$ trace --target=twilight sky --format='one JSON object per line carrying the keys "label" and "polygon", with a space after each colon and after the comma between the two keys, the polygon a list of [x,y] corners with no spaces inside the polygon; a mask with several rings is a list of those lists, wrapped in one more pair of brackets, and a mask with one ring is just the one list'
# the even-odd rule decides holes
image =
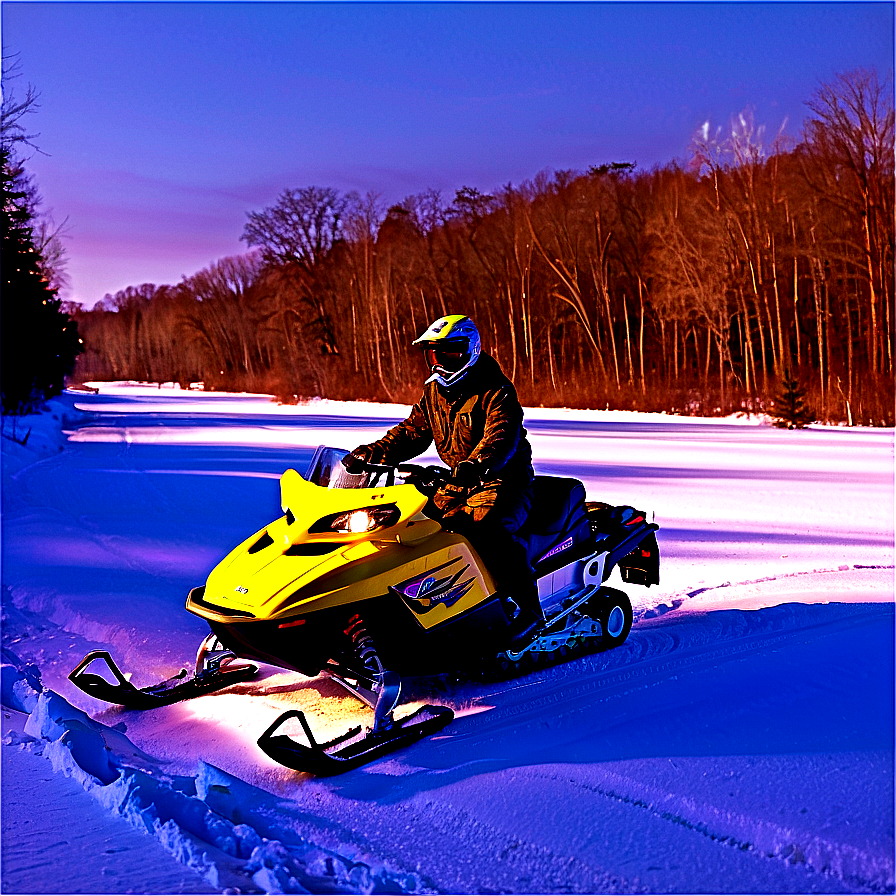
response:
{"label": "twilight sky", "polygon": [[18,54],[21,76],[4,87],[20,95],[29,82],[40,92],[40,109],[26,122],[43,154],[33,154],[28,165],[57,223],[68,216],[69,296],[89,306],[109,292],[146,282],[171,283],[247,246],[239,241],[247,212],[272,204],[282,189],[313,185],[379,193],[387,204],[432,187],[449,198],[464,184],[486,191],[530,178],[543,169],[583,169],[602,162],[631,161],[644,168],[686,158],[690,137],[705,120],[719,126],[751,104],[757,123],[797,138],[811,93],[836,73],[872,65],[884,79],[893,73],[894,3],[788,3],[347,3],[49,3],[4,1],[1,7],[3,54]]}

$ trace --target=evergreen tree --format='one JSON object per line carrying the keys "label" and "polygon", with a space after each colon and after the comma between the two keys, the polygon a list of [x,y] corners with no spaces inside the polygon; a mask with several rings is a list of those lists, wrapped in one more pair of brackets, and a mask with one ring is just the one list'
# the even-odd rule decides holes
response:
{"label": "evergreen tree", "polygon": [[42,254],[35,244],[33,228],[35,215],[32,182],[5,139],[0,152],[2,199],[2,243],[0,247],[0,273],[2,277],[2,292],[0,296],[0,387],[3,413],[25,414],[40,406],[44,400],[60,393],[79,353],[83,350],[75,322],[61,310],[57,291],[50,284]]}
{"label": "evergreen tree", "polygon": [[787,370],[784,375],[778,394],[774,400],[773,409],[773,419],[775,427],[791,429],[803,428],[814,421],[815,417],[812,411],[806,404],[805,391],[795,377]]}

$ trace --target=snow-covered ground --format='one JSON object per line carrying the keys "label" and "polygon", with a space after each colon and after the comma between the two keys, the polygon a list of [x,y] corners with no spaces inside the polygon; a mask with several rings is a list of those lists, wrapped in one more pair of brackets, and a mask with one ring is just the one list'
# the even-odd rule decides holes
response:
{"label": "snow-covered ground", "polygon": [[141,687],[189,665],[207,628],[183,609],[185,597],[232,545],[279,514],[278,476],[287,466],[303,470],[318,443],[350,448],[378,436],[407,409],[395,406],[318,402],[286,408],[254,396],[194,393],[143,386],[101,385],[98,395],[67,393],[17,429],[19,438],[33,425],[25,447],[3,438],[2,545],[3,744],[1,889],[9,893],[141,892],[648,893],[894,892],[894,431],[824,427],[788,432],[748,419],[708,420],[630,413],[530,410],[526,414],[538,472],[578,476],[593,499],[648,508],[661,526],[662,583],[650,589],[624,585],[635,605],[636,623],[625,645],[508,682],[477,684],[448,677],[407,682],[409,699],[451,705],[458,718],[439,735],[353,773],[317,780],[278,767],[257,748],[256,738],[284,708],[302,708],[324,734],[369,720],[368,711],[332,683],[265,668],[259,679],[214,695],[141,714],[104,706],[73,687],[65,676],[90,648],[108,648]]}

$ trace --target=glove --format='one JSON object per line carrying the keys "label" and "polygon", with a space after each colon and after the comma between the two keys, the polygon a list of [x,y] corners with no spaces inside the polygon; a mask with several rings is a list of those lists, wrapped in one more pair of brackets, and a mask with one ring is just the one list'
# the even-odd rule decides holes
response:
{"label": "glove", "polygon": [[473,487],[481,484],[480,468],[477,462],[473,460],[465,460],[458,463],[452,472],[452,479],[455,484],[464,487]]}
{"label": "glove", "polygon": [[375,449],[369,445],[360,445],[342,459],[342,463],[348,472],[352,474],[358,474],[364,471],[365,465],[371,463]]}

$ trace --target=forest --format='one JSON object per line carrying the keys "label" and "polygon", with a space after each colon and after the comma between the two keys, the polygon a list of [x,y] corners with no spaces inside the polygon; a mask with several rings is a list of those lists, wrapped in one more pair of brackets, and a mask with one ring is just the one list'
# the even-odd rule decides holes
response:
{"label": "forest", "polygon": [[769,411],[784,381],[798,382],[819,422],[894,426],[894,120],[892,85],[882,83],[874,71],[858,70],[837,76],[813,93],[799,139],[767,134],[746,110],[723,129],[702,128],[693,138],[688,160],[643,171],[625,160],[593,165],[586,171],[546,171],[519,185],[506,184],[489,194],[464,186],[449,199],[431,189],[387,208],[380,197],[315,186],[284,189],[272,206],[246,213],[244,255],[224,258],[175,285],[138,284],[106,297],[91,310],[70,306],[85,347],[73,375],[76,381],[123,379],[203,385],[205,389],[268,392],[287,403],[315,397],[414,402],[426,373],[410,342],[434,319],[448,313],[467,313],[483,333],[483,344],[513,379],[524,405],[646,410],[701,415]]}

